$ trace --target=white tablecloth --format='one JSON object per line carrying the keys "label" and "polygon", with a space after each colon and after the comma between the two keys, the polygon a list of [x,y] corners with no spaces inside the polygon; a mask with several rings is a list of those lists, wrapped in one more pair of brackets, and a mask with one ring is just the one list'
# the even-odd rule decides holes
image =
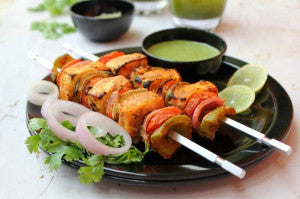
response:
{"label": "white tablecloth", "polygon": [[[228,45],[227,54],[252,63],[265,65],[269,73],[286,89],[293,101],[295,113],[294,122],[286,142],[293,147],[293,153],[287,157],[277,152],[256,166],[248,169],[246,177],[242,180],[232,177],[186,186],[141,187],[121,185],[106,181],[88,186],[80,184],[75,170],[67,166],[62,166],[57,172],[51,173],[43,162],[45,155],[42,151],[39,157],[29,154],[24,143],[28,133],[25,122],[26,86],[31,81],[41,79],[49,72],[34,61],[27,59],[27,52],[31,50],[52,61],[58,56],[66,52],[61,46],[66,41],[90,52],[97,52],[121,47],[140,46],[143,38],[152,32],[167,28],[172,27],[167,10],[157,16],[135,16],[133,23],[126,35],[115,41],[107,43],[95,43],[87,40],[78,33],[68,35],[54,41],[46,40],[37,32],[28,30],[32,21],[42,19],[46,15],[26,12],[26,8],[37,3],[32,0],[16,0],[15,4],[5,17],[0,23],[0,110],[0,199],[22,198],[26,199],[43,198],[114,198],[118,199],[131,198],[230,198],[267,198],[300,199],[300,160],[299,151],[300,139],[298,134],[300,101],[300,61],[300,0],[229,0],[222,23],[216,32],[225,39]],[[67,15],[62,20],[70,21]]]}

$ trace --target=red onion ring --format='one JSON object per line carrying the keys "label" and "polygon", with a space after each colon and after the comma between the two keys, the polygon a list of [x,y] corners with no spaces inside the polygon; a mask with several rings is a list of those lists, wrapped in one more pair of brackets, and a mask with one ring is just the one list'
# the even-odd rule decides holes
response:
{"label": "red onion ring", "polygon": [[89,109],[77,103],[69,101],[61,100],[56,100],[50,101],[46,101],[43,106],[42,109],[42,114],[44,114],[47,121],[49,127],[55,135],[65,141],[67,140],[74,141],[78,140],[76,132],[69,130],[63,126],[62,127],[61,122],[68,120],[72,123],[75,127],[77,123],[80,116],[84,114],[84,113],[91,112]]}
{"label": "red onion ring", "polygon": [[57,99],[59,94],[59,91],[57,86],[53,83],[49,81],[43,80],[37,80],[39,81],[35,81],[29,84],[27,91],[27,95],[28,101],[35,105],[42,106],[46,100],[51,99]]}
{"label": "red onion ring", "polygon": [[[78,141],[89,151],[97,155],[106,155],[123,153],[129,150],[132,142],[131,138],[127,131],[120,126],[119,124],[107,117],[99,113],[90,111],[84,114],[79,118],[76,128],[76,130],[78,137]],[[90,126],[103,129],[107,133],[114,135],[119,134],[123,136],[125,142],[125,146],[119,148],[115,148],[107,146],[108,145],[103,144],[96,139],[96,137],[91,134],[87,126]]]}

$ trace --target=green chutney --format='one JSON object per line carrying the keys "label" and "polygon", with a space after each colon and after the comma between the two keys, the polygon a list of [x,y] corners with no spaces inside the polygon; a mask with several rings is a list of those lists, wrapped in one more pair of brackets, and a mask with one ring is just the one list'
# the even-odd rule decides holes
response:
{"label": "green chutney", "polygon": [[187,40],[174,40],[170,41],[166,41],[155,44],[147,49],[147,50],[150,54],[163,59],[174,61],[180,61],[184,62],[195,61],[199,61],[209,59],[216,56],[220,54],[220,51],[214,47],[202,42],[191,41]]}

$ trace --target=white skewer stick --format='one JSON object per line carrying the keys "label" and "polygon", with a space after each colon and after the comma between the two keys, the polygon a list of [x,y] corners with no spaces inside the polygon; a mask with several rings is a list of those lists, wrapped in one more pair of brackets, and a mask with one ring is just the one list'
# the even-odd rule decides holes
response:
{"label": "white skewer stick", "polygon": [[[223,159],[217,155],[201,146],[188,139],[174,131],[170,131],[167,135],[168,136],[186,147],[200,155],[210,161],[217,164],[227,171],[240,178],[241,179],[245,176],[246,172],[243,169],[228,161]],[[33,59],[35,60],[42,65],[47,67],[47,65],[46,65],[48,61],[44,62],[37,61],[40,60],[46,60],[36,55],[34,56],[39,59]],[[32,55],[28,57],[32,58]]]}
{"label": "white skewer stick", "polygon": [[[269,146],[269,147],[273,147],[279,151],[286,155],[288,155],[290,154],[292,150],[291,147],[275,139],[271,139],[267,138],[264,134],[257,131],[248,127],[229,118],[225,117],[224,117],[219,121],[221,121],[228,125],[238,129],[244,133],[246,135],[251,137],[252,138],[256,139],[259,143],[263,143]],[[76,52],[74,51],[72,51],[79,55],[83,56],[87,58],[89,58],[85,55],[91,55],[91,54],[82,50],[76,49]],[[84,52],[82,53],[84,54],[79,54],[77,52]],[[69,45],[71,44],[65,43],[65,45]],[[98,61],[99,57],[97,57],[97,59]],[[97,56],[93,55],[94,56],[96,57]]]}
{"label": "white skewer stick", "polygon": [[96,61],[100,58],[96,56],[80,49],[74,47],[69,43],[65,43],[64,42],[63,47],[66,49],[85,58],[87,58],[87,59],[92,61]]}
{"label": "white skewer stick", "polygon": [[228,125],[238,129],[246,134],[251,137],[257,140],[257,142],[266,144],[266,145],[274,147],[274,148],[283,153],[286,155],[289,155],[292,151],[291,147],[275,139],[271,139],[266,137],[264,134],[257,131],[244,125],[229,118],[225,117],[224,117],[219,120],[221,121]]}
{"label": "white skewer stick", "polygon": [[199,145],[183,136],[173,131],[169,131],[167,135],[169,137],[183,145],[191,150],[195,152],[201,156],[214,163],[215,163],[220,166],[227,171],[240,178],[241,179],[245,176],[246,172],[241,168],[234,164],[226,160],[225,160],[214,153]]}
{"label": "white skewer stick", "polygon": [[34,60],[42,65],[46,67],[46,68],[51,70],[53,66],[53,64],[47,60],[34,53],[30,51],[29,50],[28,55],[29,58]]}

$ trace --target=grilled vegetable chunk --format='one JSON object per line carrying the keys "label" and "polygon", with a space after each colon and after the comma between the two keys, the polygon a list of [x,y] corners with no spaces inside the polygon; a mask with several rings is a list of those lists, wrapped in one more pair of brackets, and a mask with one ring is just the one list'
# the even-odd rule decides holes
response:
{"label": "grilled vegetable chunk", "polygon": [[212,83],[208,81],[200,81],[193,84],[186,84],[177,88],[175,87],[172,91],[169,96],[168,105],[172,106],[176,106],[182,109],[184,109],[188,100],[194,95],[197,93],[206,92],[213,92],[217,93],[218,91],[217,87]]}
{"label": "grilled vegetable chunk", "polygon": [[156,92],[163,83],[168,80],[174,80],[177,82],[181,81],[181,77],[179,73],[174,69],[168,69],[153,67],[152,67],[148,70],[143,70],[145,71],[137,70],[130,75],[131,80],[133,83],[135,88],[146,88],[151,91],[155,91]]}
{"label": "grilled vegetable chunk", "polygon": [[180,148],[181,144],[166,136],[169,131],[174,131],[189,139],[191,139],[192,130],[191,125],[191,120],[188,116],[184,115],[177,115],[173,117],[172,117],[165,122],[151,135],[151,146],[152,150],[160,154],[163,158],[168,159],[172,157],[173,153],[177,151]]}
{"label": "grilled vegetable chunk", "polygon": [[74,94],[76,86],[82,75],[88,72],[95,71],[103,71],[107,69],[101,62],[81,61],[71,66],[66,68],[62,68],[57,78],[57,82],[59,87],[59,99],[75,101]]}
{"label": "grilled vegetable chunk", "polygon": [[155,93],[151,91],[147,91],[145,92],[140,92],[130,96],[120,102],[118,110],[119,112],[119,118],[118,123],[130,134],[132,138],[134,143],[141,141],[140,130],[145,116],[149,113],[157,109],[164,107],[164,102],[162,98]]}
{"label": "grilled vegetable chunk", "polygon": [[151,145],[150,138],[154,131],[158,129],[162,124],[172,117],[177,115],[181,115],[183,111],[177,107],[171,106],[167,107],[165,107],[154,111],[147,115],[144,120],[143,127],[141,131],[141,135],[146,143],[151,147]]}
{"label": "grilled vegetable chunk", "polygon": [[107,97],[113,92],[122,88],[132,88],[132,84],[125,77],[121,76],[115,76],[113,77],[105,78],[101,79],[96,83],[92,86],[92,87],[88,92],[88,103],[91,108],[95,111],[105,114],[105,105]]}
{"label": "grilled vegetable chunk", "polygon": [[106,63],[106,67],[107,67],[111,70],[114,75],[121,75],[127,78],[128,78],[131,71],[135,68],[142,66],[146,66],[148,61],[147,60],[146,56],[140,53],[131,53],[133,54],[129,54],[117,57],[110,60]]}
{"label": "grilled vegetable chunk", "polygon": [[217,108],[205,115],[201,123],[200,127],[200,131],[197,132],[203,137],[207,138],[211,140],[214,140],[215,136],[215,133],[218,131],[220,124],[219,120],[224,116],[234,116],[236,113],[234,108],[232,107],[227,107],[224,105]]}
{"label": "grilled vegetable chunk", "polygon": [[[193,128],[198,132],[200,136],[213,140],[214,138],[214,132],[212,136],[212,134],[210,131],[206,132],[205,130],[201,130],[201,124],[204,117],[209,113],[218,107],[222,106],[224,102],[224,100],[220,98],[216,97],[212,97],[201,102],[196,108],[193,114],[192,121]],[[203,129],[205,129],[204,127]]]}

